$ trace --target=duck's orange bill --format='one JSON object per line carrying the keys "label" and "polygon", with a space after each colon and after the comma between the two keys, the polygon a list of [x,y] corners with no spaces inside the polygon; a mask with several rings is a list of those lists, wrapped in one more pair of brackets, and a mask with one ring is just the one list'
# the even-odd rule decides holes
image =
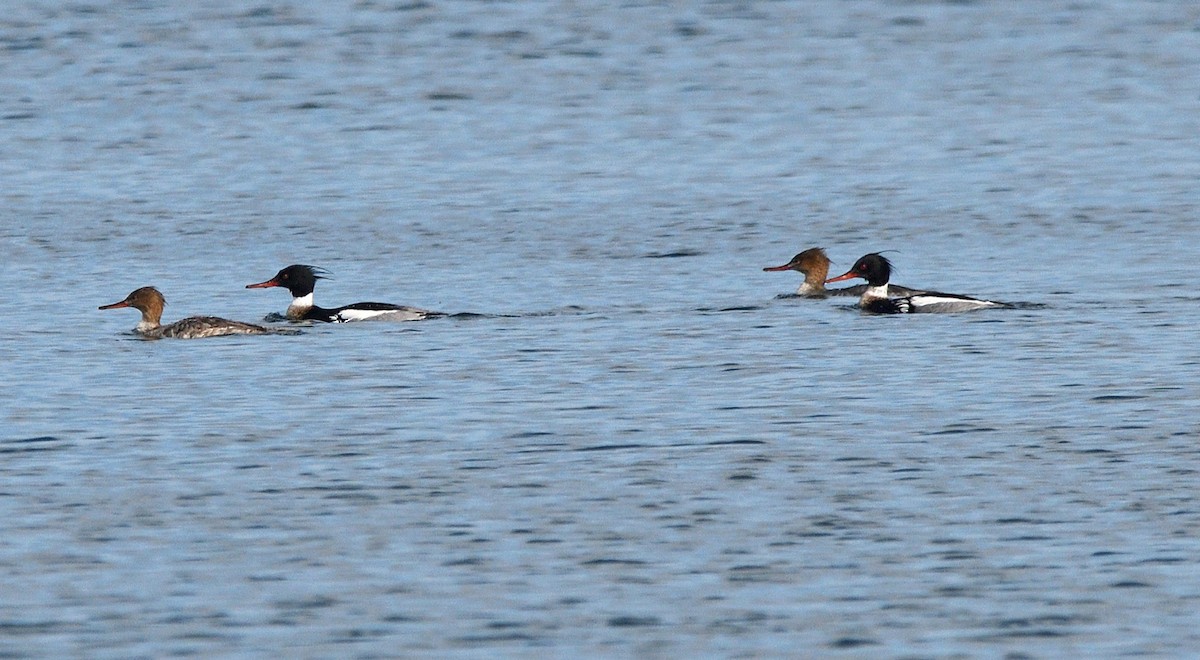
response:
{"label": "duck's orange bill", "polygon": [[842,275],[829,279],[824,282],[827,284],[860,277],[862,276],[852,270]]}

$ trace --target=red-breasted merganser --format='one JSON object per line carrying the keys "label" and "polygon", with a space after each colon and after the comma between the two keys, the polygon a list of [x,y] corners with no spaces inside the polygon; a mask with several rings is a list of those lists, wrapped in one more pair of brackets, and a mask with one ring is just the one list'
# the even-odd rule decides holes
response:
{"label": "red-breasted merganser", "polygon": [[883,314],[906,313],[927,313],[958,312],[997,307],[1009,307],[1004,303],[977,299],[959,295],[927,291],[896,298],[889,298],[890,261],[876,252],[861,257],[847,273],[825,281],[830,283],[855,278],[865,278],[868,284],[860,299],[859,306],[866,311]]}
{"label": "red-breasted merganser", "polygon": [[107,305],[99,306],[100,310],[131,307],[141,311],[142,319],[135,328],[135,332],[147,338],[177,338],[184,339],[246,334],[298,334],[298,330],[272,328],[210,316],[189,317],[164,326],[160,323],[165,301],[164,297],[156,288],[148,286],[134,290],[122,301]]}
{"label": "red-breasted merganser", "polygon": [[[794,256],[789,263],[779,266],[762,268],[767,272],[795,270],[803,274],[805,279],[795,293],[800,296],[810,297],[841,296],[860,296],[868,289],[868,285],[859,285],[836,289],[825,289],[825,284],[831,262],[822,248],[810,248]],[[897,285],[891,285],[891,291],[904,296],[920,293],[920,291]]]}
{"label": "red-breasted merganser", "polygon": [[282,269],[272,278],[261,283],[246,285],[247,289],[256,288],[285,287],[294,298],[286,311],[287,318],[293,320],[308,320],[337,323],[373,319],[401,321],[421,320],[445,315],[441,313],[413,307],[385,303],[362,302],[331,309],[316,306],[313,301],[316,281],[324,278],[326,271],[309,265],[295,264]]}

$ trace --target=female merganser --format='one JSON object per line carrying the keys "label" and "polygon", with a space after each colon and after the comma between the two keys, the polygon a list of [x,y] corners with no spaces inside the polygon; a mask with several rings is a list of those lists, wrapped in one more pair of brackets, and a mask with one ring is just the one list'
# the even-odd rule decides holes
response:
{"label": "female merganser", "polygon": [[165,300],[162,294],[154,287],[148,286],[134,290],[122,301],[107,305],[99,306],[100,310],[131,307],[142,311],[142,318],[134,331],[147,338],[177,338],[184,339],[243,334],[298,334],[297,330],[269,328],[257,325],[208,316],[189,317],[164,326],[160,323]]}
{"label": "female merganser", "polygon": [[324,278],[324,270],[308,265],[294,264],[282,269],[272,278],[261,283],[246,285],[247,289],[256,288],[285,287],[294,297],[286,312],[287,318],[293,320],[309,320],[325,322],[340,322],[359,321],[374,318],[401,321],[421,320],[445,314],[413,307],[384,303],[362,302],[331,309],[316,306],[313,301],[316,281]]}
{"label": "female merganser", "polygon": [[[794,256],[790,262],[780,266],[763,268],[767,272],[794,270],[803,274],[806,278],[795,293],[800,296],[810,297],[841,296],[860,296],[868,289],[868,285],[859,285],[836,289],[826,289],[824,285],[831,262],[822,248],[810,248]],[[891,291],[905,296],[920,293],[920,291],[897,285],[891,285]]]}
{"label": "female merganser", "polygon": [[847,273],[825,281],[830,283],[855,278],[865,278],[868,284],[860,299],[859,306],[866,311],[883,314],[957,312],[996,307],[1009,307],[1004,303],[977,299],[959,295],[934,292],[920,292],[897,298],[889,298],[889,280],[891,272],[891,265],[889,260],[877,253],[862,256]]}

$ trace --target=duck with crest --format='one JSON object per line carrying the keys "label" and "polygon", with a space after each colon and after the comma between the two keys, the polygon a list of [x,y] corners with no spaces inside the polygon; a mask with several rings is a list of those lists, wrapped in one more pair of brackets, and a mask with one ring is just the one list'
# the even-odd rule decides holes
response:
{"label": "duck with crest", "polygon": [[870,253],[858,259],[848,272],[825,282],[829,283],[858,278],[867,279],[867,287],[861,295],[859,306],[865,311],[882,314],[913,313],[938,313],[970,311],[988,308],[1012,307],[1010,304],[973,298],[964,295],[925,291],[894,298],[890,297],[889,282],[892,266],[888,259],[877,253]]}
{"label": "duck with crest", "polygon": [[295,321],[307,320],[339,323],[372,319],[400,321],[422,320],[441,316],[445,314],[414,307],[374,302],[362,302],[335,308],[323,308],[314,304],[314,291],[317,280],[326,278],[328,271],[317,267],[301,264],[293,264],[282,269],[272,278],[263,282],[246,285],[247,289],[279,287],[288,289],[293,298],[286,311],[286,318]]}
{"label": "duck with crest", "polygon": [[164,296],[154,287],[148,286],[134,290],[122,301],[98,307],[102,310],[124,308],[133,308],[141,311],[142,317],[135,329],[136,333],[146,338],[172,338],[187,339],[231,335],[298,334],[297,330],[292,329],[274,328],[209,316],[198,316],[190,317],[165,325],[161,325],[161,317],[166,302]]}

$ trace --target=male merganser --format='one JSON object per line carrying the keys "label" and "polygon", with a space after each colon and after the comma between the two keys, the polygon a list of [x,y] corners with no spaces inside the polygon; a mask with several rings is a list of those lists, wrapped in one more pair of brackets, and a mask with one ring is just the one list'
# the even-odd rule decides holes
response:
{"label": "male merganser", "polygon": [[[767,272],[794,270],[803,274],[806,278],[795,293],[800,296],[810,297],[839,296],[860,296],[868,289],[868,285],[858,285],[836,289],[826,289],[825,285],[830,262],[823,248],[810,248],[794,256],[789,263],[779,266],[762,268]],[[897,285],[891,285],[891,290],[901,295],[909,295],[920,293],[920,291]]]}
{"label": "male merganser", "polygon": [[160,323],[165,300],[162,294],[154,287],[148,286],[134,290],[122,301],[107,305],[99,306],[100,310],[131,307],[142,311],[142,318],[134,331],[147,338],[177,338],[184,339],[243,334],[299,334],[295,329],[285,329],[269,328],[257,325],[208,316],[189,317],[164,326]]}
{"label": "male merganser", "polygon": [[920,292],[897,298],[889,298],[889,282],[891,271],[891,265],[889,260],[877,253],[862,256],[847,273],[825,281],[829,283],[855,278],[865,278],[868,284],[860,299],[859,306],[867,311],[880,314],[957,312],[996,307],[1009,307],[1004,303],[977,299],[959,295],[934,292]]}
{"label": "male merganser", "polygon": [[293,320],[309,320],[325,322],[342,322],[359,321],[374,318],[401,321],[421,320],[445,314],[413,307],[384,303],[362,302],[331,309],[316,306],[313,301],[316,281],[324,278],[324,270],[309,265],[296,264],[283,268],[272,278],[261,283],[246,285],[247,289],[256,288],[285,287],[294,297],[286,312],[287,318]]}

